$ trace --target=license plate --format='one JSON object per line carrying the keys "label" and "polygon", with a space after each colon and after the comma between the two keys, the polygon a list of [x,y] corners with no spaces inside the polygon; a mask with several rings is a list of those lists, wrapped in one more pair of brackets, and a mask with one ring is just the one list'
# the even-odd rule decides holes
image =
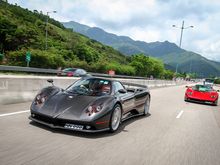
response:
{"label": "license plate", "polygon": [[66,123],[64,127],[65,128],[76,130],[82,130],[83,128],[83,126],[82,125],[78,125]]}

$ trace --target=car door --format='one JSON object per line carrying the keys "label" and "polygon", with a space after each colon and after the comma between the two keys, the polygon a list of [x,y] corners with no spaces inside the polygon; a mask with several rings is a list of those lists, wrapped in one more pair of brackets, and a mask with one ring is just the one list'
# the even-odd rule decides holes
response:
{"label": "car door", "polygon": [[[114,83],[114,88],[115,96],[120,100],[122,104],[123,114],[127,113],[128,112],[134,108],[135,104],[135,102],[134,95],[130,93],[126,92],[126,90],[122,84],[120,82],[116,81]],[[125,92],[122,92],[123,91]]]}
{"label": "car door", "polygon": [[141,107],[145,104],[147,93],[148,92],[143,92],[140,88],[137,92],[136,90],[135,97],[135,108],[139,109]]}

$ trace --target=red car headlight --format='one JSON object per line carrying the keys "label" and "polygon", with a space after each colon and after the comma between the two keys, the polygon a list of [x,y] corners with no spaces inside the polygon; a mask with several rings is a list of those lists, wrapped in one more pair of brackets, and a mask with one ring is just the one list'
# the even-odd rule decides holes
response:
{"label": "red car headlight", "polygon": [[187,92],[188,95],[192,95],[192,92]]}

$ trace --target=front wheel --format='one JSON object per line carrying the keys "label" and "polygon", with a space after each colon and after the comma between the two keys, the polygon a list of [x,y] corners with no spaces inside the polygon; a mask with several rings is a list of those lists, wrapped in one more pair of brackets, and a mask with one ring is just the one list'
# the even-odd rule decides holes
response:
{"label": "front wheel", "polygon": [[150,103],[150,97],[151,96],[147,95],[146,100],[144,106],[144,111],[143,115],[145,116],[149,113]]}
{"label": "front wheel", "polygon": [[184,97],[184,101],[187,102],[189,101],[189,99],[186,93],[185,93]]}
{"label": "front wheel", "polygon": [[120,105],[116,104],[113,109],[110,122],[110,132],[114,132],[117,131],[121,122],[122,112],[122,110]]}
{"label": "front wheel", "polygon": [[218,101],[217,99],[214,103],[213,101],[213,105],[216,106],[218,105]]}

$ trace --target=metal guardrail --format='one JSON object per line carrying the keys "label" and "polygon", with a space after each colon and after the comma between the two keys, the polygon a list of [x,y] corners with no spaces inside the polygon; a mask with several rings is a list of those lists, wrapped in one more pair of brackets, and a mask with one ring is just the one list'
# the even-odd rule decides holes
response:
{"label": "metal guardrail", "polygon": [[[53,74],[57,74],[58,70],[54,69],[48,69],[38,68],[28,67],[12,66],[0,65],[0,71],[12,71],[21,72],[38,73],[42,73]],[[122,75],[114,75],[114,76],[107,74],[96,73],[88,72],[90,75],[98,77],[102,77],[115,78],[124,78],[131,79],[129,78],[134,79],[148,79],[145,77],[130,76]]]}
{"label": "metal guardrail", "polygon": [[0,71],[14,71],[23,72],[38,73],[44,73],[57,74],[57,70],[53,69],[46,69],[38,68],[26,67],[12,66],[0,65]]}

